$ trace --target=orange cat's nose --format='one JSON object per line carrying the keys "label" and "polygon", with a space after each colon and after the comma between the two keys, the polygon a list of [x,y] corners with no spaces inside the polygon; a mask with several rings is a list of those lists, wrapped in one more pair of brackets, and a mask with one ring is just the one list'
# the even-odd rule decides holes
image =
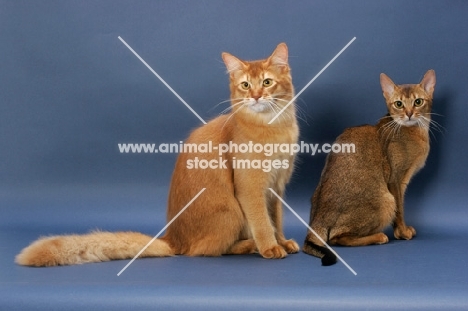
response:
{"label": "orange cat's nose", "polygon": [[255,102],[256,100],[257,102],[262,95],[260,92],[258,93],[252,93],[251,95],[254,100],[255,98]]}
{"label": "orange cat's nose", "polygon": [[411,111],[406,111],[406,115],[408,116],[408,119],[411,119],[411,117],[413,114],[413,112]]}

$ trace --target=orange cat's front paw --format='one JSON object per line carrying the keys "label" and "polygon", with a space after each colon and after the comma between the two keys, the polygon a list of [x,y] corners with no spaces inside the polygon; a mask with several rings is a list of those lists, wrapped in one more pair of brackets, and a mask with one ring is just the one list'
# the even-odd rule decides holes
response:
{"label": "orange cat's front paw", "polygon": [[299,250],[300,249],[298,244],[292,239],[288,240],[285,240],[277,242],[283,247],[286,252],[290,254],[295,253],[297,253]]}
{"label": "orange cat's front paw", "polygon": [[283,258],[287,256],[287,254],[283,247],[279,245],[276,245],[272,247],[262,251],[260,253],[264,258],[269,259],[279,259]]}
{"label": "orange cat's front paw", "polygon": [[416,234],[416,230],[413,227],[409,226],[401,226],[403,227],[398,227],[394,229],[394,235],[396,239],[402,239],[409,240],[413,238]]}

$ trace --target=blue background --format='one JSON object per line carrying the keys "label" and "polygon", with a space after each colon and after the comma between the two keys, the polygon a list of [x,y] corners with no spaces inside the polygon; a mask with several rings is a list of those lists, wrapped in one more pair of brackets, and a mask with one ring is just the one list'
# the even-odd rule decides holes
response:
{"label": "blue background", "polygon": [[[0,214],[0,309],[74,309],[183,308],[260,308],[397,309],[463,308],[468,305],[467,241],[466,185],[468,138],[467,109],[468,2],[460,1],[177,1],[0,1]],[[120,277],[116,276],[127,261],[37,270],[14,265],[13,258],[26,245],[41,235],[87,232],[97,228],[108,230],[138,230],[154,236],[164,225],[167,192],[176,154],[120,154],[117,143],[178,143],[202,123],[117,39],[119,35],[206,120],[216,117],[228,104],[216,105],[229,98],[228,79],[220,52],[227,51],[243,59],[259,59],[269,56],[279,42],[287,42],[295,89],[299,92],[354,36],[358,39],[297,99],[302,140],[312,143],[331,143],[346,127],[375,122],[386,113],[378,76],[383,71],[397,83],[418,83],[427,69],[435,69],[437,77],[433,111],[442,130],[432,129],[431,152],[425,168],[411,181],[406,198],[406,219],[419,233],[412,241],[392,241],[384,246],[335,249],[359,275],[354,276],[341,264],[322,268],[318,259],[300,253],[278,261],[265,260],[256,255],[214,258],[183,258],[145,259],[136,261]],[[313,156],[301,155],[285,200],[307,221],[310,201],[325,160],[325,154]],[[285,209],[285,233],[301,243],[307,229]]]}

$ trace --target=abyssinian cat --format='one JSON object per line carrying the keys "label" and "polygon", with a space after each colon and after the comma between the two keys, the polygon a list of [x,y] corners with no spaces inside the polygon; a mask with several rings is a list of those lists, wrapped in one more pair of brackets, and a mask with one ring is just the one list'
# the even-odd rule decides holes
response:
{"label": "abyssinian cat", "polygon": [[[296,253],[300,250],[297,243],[284,237],[282,226],[282,204],[267,188],[273,188],[279,195],[283,194],[293,170],[294,156],[284,153],[275,153],[270,156],[260,153],[244,153],[238,150],[221,154],[217,151],[210,153],[196,152],[179,154],[172,177],[168,200],[167,219],[171,221],[203,188],[207,188],[168,228],[164,236],[156,240],[142,253],[141,257],[171,256],[179,254],[191,256],[219,256],[225,254],[237,254],[258,253],[265,258],[283,258],[289,253]],[[289,144],[296,143],[299,134],[294,103],[289,105],[283,113],[270,124],[274,116],[294,98],[294,92],[288,59],[288,50],[286,44],[280,43],[268,59],[256,61],[242,61],[228,53],[221,54],[230,76],[231,112],[216,118],[192,132],[185,144],[204,144],[211,141],[213,146],[230,143],[239,145],[251,142],[256,144],[285,143]],[[132,258],[153,238],[137,232],[93,232],[85,235],[52,236],[39,239],[21,251],[16,260],[17,264],[33,266],[49,266],[75,264]],[[235,169],[232,164],[235,159],[268,161],[279,160],[287,165],[268,170],[251,168]],[[224,167],[202,169],[188,168],[187,162],[194,159],[222,161]]]}
{"label": "abyssinian cat", "polygon": [[[336,143],[355,143],[355,153],[329,154],[318,185],[311,200],[312,206],[310,217],[310,227],[329,245],[357,246],[388,243],[389,239],[381,230],[393,223],[395,239],[412,239],[416,234],[415,228],[405,225],[403,204],[405,191],[410,180],[424,165],[429,152],[429,130],[433,93],[436,81],[435,72],[429,69],[419,84],[407,85],[395,85],[389,77],[382,73],[380,77],[381,86],[389,113],[375,125],[366,125],[347,129],[337,138]],[[310,231],[305,240],[303,251],[320,258],[323,265],[333,265],[336,261],[336,256]]]}

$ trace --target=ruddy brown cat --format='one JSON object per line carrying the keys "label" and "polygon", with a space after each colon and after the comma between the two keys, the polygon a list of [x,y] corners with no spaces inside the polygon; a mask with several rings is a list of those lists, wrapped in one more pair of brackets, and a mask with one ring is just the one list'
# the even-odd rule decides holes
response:
{"label": "ruddy brown cat", "polygon": [[[187,168],[187,162],[194,159],[219,160],[219,153],[181,153],[177,159],[170,187],[167,214],[168,221],[174,218],[202,189],[207,188],[168,228],[164,236],[156,240],[142,253],[140,257],[181,255],[196,256],[219,256],[225,254],[244,254],[257,252],[265,258],[283,258],[288,254],[300,251],[297,243],[284,237],[282,226],[282,204],[267,188],[272,188],[282,196],[293,169],[294,156],[283,153],[277,153],[270,156],[259,153],[243,153],[237,150],[220,155],[227,167],[201,169]],[[231,142],[238,145],[251,142],[257,144],[285,143],[289,144],[296,143],[299,134],[294,103],[290,105],[271,125],[267,123],[294,98],[294,93],[288,60],[287,44],[281,43],[269,58],[258,61],[243,61],[227,53],[221,54],[229,72],[231,96],[231,113],[219,116],[193,132],[186,141],[187,145],[211,142],[214,146]],[[104,261],[134,257],[153,237],[134,232],[94,232],[86,235],[53,236],[40,239],[23,249],[16,259],[17,264],[33,266],[52,266]],[[270,171],[259,169],[233,169],[232,162],[234,158],[238,160],[278,160],[289,165],[278,168],[272,167]]]}
{"label": "ruddy brown cat", "polygon": [[[380,80],[389,113],[374,126],[366,125],[347,129],[337,138],[336,143],[354,143],[356,153],[329,154],[318,185],[312,198],[312,207],[310,217],[310,227],[328,244],[334,245],[355,246],[386,243],[390,240],[381,230],[393,223],[395,239],[412,239],[416,234],[415,228],[406,225],[404,218],[404,195],[409,181],[424,165],[429,152],[429,131],[433,94],[436,81],[434,70],[429,70],[418,85],[395,85],[387,75],[381,73]],[[336,256],[310,231],[305,240],[303,251],[322,259],[322,265],[330,265],[336,263]]]}

